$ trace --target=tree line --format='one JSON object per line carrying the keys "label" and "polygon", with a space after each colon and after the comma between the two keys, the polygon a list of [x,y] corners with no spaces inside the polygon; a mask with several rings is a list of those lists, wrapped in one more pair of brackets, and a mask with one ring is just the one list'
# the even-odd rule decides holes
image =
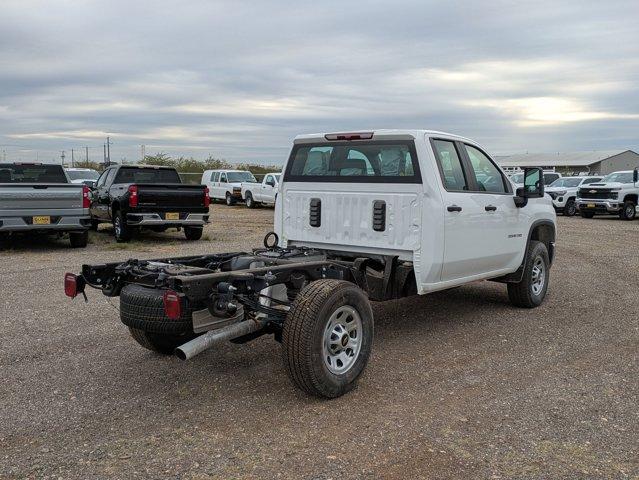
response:
{"label": "tree line", "polygon": [[[241,170],[247,170],[251,172],[255,175],[261,175],[272,172],[277,172],[281,170],[282,166],[268,166],[244,163],[233,164],[223,159],[218,159],[210,156],[204,160],[197,160],[192,157],[181,157],[174,158],[165,153],[159,153],[155,155],[146,155],[142,164],[173,167],[180,173],[201,173],[206,170],[226,169]],[[100,163],[89,161],[75,161],[75,167],[80,168],[91,168],[99,171],[103,170],[104,165]]]}

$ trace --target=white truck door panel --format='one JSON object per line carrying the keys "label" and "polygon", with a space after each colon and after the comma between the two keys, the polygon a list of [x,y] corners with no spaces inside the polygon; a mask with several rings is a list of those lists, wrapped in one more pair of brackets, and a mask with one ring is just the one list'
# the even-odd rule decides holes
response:
{"label": "white truck door panel", "polygon": [[[286,184],[286,189],[282,196],[283,206],[282,239],[289,243],[300,243],[329,245],[358,247],[355,251],[370,248],[388,249],[388,254],[401,251],[411,252],[408,258],[412,258],[412,250],[419,250],[421,223],[421,201],[417,191],[421,186],[407,185],[400,186],[407,193],[392,193],[376,192],[375,188],[382,190],[386,186],[369,184],[364,191],[361,184],[355,185],[342,184],[333,184],[324,191],[314,190],[306,190],[309,184],[300,184],[300,189],[293,187],[294,184]],[[385,227],[384,231],[376,231],[373,227],[373,205],[375,201],[384,201],[386,208]],[[311,199],[319,199],[321,203],[321,224],[317,228],[310,225]]]}

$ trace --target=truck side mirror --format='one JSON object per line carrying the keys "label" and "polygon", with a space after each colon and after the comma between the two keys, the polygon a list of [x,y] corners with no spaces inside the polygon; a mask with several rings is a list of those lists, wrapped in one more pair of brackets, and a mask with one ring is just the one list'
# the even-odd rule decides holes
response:
{"label": "truck side mirror", "polygon": [[639,180],[639,167],[638,167],[633,170],[633,183],[637,183]]}
{"label": "truck side mirror", "polygon": [[544,195],[544,182],[543,173],[541,168],[526,168],[524,171],[524,186],[517,189],[515,200],[516,206],[520,208],[526,206],[529,198],[542,198]]}

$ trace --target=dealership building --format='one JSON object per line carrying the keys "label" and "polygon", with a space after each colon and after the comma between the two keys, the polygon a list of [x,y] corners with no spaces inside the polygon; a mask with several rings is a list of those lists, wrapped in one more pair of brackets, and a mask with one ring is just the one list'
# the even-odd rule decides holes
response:
{"label": "dealership building", "polygon": [[531,153],[519,154],[493,157],[507,173],[522,171],[526,167],[538,167],[567,174],[606,174],[616,171],[631,170],[639,166],[639,154],[631,150],[612,150],[608,151],[574,152],[541,154]]}

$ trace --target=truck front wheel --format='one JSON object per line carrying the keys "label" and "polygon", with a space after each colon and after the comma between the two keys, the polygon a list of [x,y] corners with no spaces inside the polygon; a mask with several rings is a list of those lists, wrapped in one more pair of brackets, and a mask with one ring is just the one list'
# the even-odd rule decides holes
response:
{"label": "truck front wheel", "polygon": [[253,198],[251,192],[247,192],[246,194],[245,205],[249,208],[254,208],[256,207],[256,203]]}
{"label": "truck front wheel", "polygon": [[227,206],[232,206],[236,204],[235,200],[229,192],[227,192],[225,197]]}
{"label": "truck front wheel", "polygon": [[635,218],[636,212],[636,207],[633,201],[625,201],[622,210],[620,210],[619,215],[621,219],[626,220],[632,220]]}
{"label": "truck front wheel", "polygon": [[362,290],[352,283],[344,281],[324,279],[309,283],[297,296],[283,326],[282,345],[283,361],[289,377],[296,386],[308,394],[325,398],[333,398],[341,396],[355,387],[358,379],[368,363],[373,339],[373,313],[368,299]]}
{"label": "truck front wheel", "polygon": [[507,283],[508,295],[511,302],[514,306],[525,308],[533,308],[539,306],[544,300],[547,290],[549,282],[549,264],[550,266],[548,251],[544,243],[537,241],[531,241],[528,247],[524,267],[524,271],[521,281],[516,283]]}

